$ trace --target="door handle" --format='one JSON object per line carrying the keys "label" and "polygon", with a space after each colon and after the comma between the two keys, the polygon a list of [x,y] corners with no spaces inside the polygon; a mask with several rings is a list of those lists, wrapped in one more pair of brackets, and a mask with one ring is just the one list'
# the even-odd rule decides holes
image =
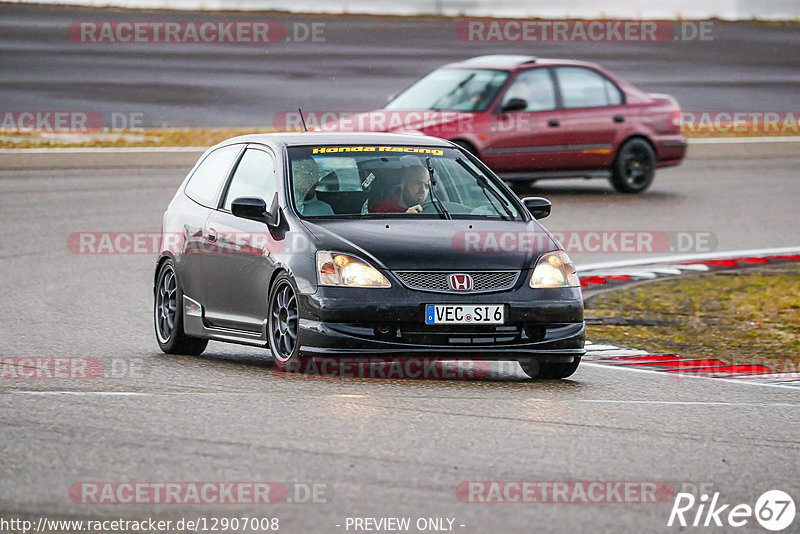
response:
{"label": "door handle", "polygon": [[212,242],[212,243],[217,241],[217,231],[210,227],[204,237],[208,242]]}
{"label": "door handle", "polygon": [[616,115],[613,117],[613,121],[616,123],[621,123],[625,121],[625,117],[622,115]]}
{"label": "door handle", "polygon": [[548,126],[552,127],[556,127],[560,126],[560,121],[557,119],[550,119],[548,122]]}

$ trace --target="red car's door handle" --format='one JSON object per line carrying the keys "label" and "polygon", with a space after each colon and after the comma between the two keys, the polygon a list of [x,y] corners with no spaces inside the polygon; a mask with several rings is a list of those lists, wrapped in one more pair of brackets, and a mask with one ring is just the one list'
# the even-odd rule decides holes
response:
{"label": "red car's door handle", "polygon": [[550,119],[548,122],[548,126],[552,127],[556,127],[560,126],[560,121],[557,119]]}
{"label": "red car's door handle", "polygon": [[622,115],[616,115],[613,117],[613,121],[616,123],[621,123],[625,121],[625,117]]}
{"label": "red car's door handle", "polygon": [[204,237],[208,242],[212,242],[212,243],[217,241],[217,233],[215,229],[211,228],[210,227]]}

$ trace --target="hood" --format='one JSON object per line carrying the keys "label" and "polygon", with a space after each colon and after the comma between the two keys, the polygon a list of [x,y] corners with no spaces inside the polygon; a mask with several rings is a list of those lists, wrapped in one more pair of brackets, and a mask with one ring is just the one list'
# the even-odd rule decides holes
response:
{"label": "hood", "polygon": [[471,125],[475,114],[470,112],[452,111],[417,110],[395,110],[381,109],[340,118],[334,121],[327,122],[320,127],[320,131],[346,131],[398,132],[409,131],[426,132],[433,129],[451,129],[458,131]]}
{"label": "hood", "polygon": [[354,254],[378,267],[393,270],[518,270],[532,268],[535,260],[541,254],[558,248],[552,237],[537,222],[511,221],[452,220],[431,219],[408,221],[393,219],[372,219],[368,220],[334,220],[316,222],[304,221],[309,230],[320,240],[322,249]]}

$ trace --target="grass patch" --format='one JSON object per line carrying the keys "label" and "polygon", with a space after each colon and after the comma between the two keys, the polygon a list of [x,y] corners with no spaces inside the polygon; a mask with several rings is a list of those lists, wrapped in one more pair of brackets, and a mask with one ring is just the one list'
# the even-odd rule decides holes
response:
{"label": "grass patch", "polygon": [[274,128],[172,128],[137,130],[126,130],[83,133],[8,133],[0,134],[0,148],[64,148],[85,147],[89,148],[102,147],[208,147],[234,136],[258,133],[267,133],[275,131]]}
{"label": "grass patch", "polygon": [[595,342],[611,343],[656,352],[673,352],[688,358],[717,358],[727,363],[758,363],[785,371],[800,369],[800,265],[787,264],[754,268],[743,271],[729,271],[647,283],[625,290],[606,292],[589,299],[586,306],[587,338]]}

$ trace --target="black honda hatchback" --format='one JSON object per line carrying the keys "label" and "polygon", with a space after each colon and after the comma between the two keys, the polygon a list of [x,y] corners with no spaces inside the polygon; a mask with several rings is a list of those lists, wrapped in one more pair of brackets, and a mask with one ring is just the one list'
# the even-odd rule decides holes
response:
{"label": "black honda hatchback", "polygon": [[207,150],[183,182],[163,216],[161,249],[154,277],[154,322],[158,345],[166,353],[201,354],[210,339],[270,348],[276,367],[285,369],[307,357],[365,357],[517,360],[531,377],[564,378],[575,372],[584,353],[583,301],[576,270],[560,245],[536,220],[550,214],[550,204],[545,198],[518,199],[484,164],[458,146],[440,139],[410,134],[338,133],[305,132],[234,137]]}

